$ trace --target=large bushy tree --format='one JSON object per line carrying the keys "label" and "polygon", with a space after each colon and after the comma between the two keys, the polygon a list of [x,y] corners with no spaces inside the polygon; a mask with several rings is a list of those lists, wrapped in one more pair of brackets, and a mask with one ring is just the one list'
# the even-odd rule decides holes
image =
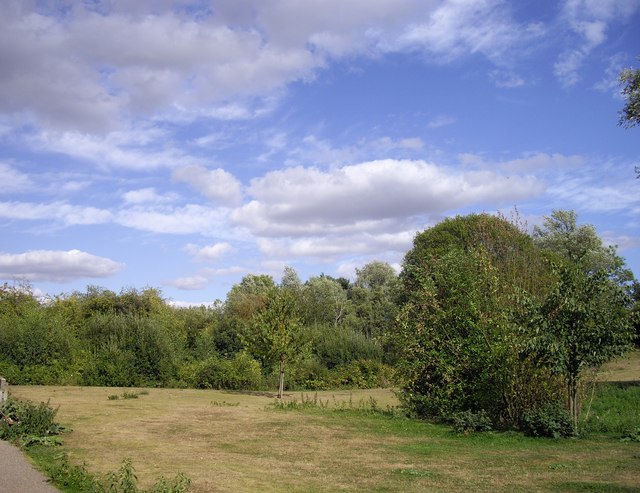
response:
{"label": "large bushy tree", "polygon": [[404,400],[418,415],[444,418],[458,411],[488,411],[494,419],[515,423],[533,399],[544,399],[546,394],[552,391],[553,379],[549,372],[541,373],[522,353],[522,342],[509,323],[513,295],[518,287],[535,292],[542,292],[549,276],[544,261],[528,235],[505,219],[485,214],[475,214],[446,220],[416,236],[413,247],[406,255],[401,275],[404,302],[392,340],[399,353],[399,373],[405,376],[402,395]]}

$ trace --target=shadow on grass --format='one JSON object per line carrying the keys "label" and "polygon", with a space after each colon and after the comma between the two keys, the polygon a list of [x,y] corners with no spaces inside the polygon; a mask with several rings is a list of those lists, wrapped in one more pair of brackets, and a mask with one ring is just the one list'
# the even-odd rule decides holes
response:
{"label": "shadow on grass", "polygon": [[617,387],[621,389],[626,389],[632,387],[640,387],[640,380],[636,380],[634,381],[610,381],[602,382],[602,383],[610,385]]}
{"label": "shadow on grass", "polygon": [[567,481],[569,482],[555,483],[553,485],[555,491],[576,492],[620,493],[636,493],[640,492],[640,487],[626,486],[607,483],[593,482]]}
{"label": "shadow on grass", "polygon": [[[257,396],[273,398],[277,398],[277,392],[260,391],[242,390],[222,390],[219,392],[226,394],[242,395]],[[284,393],[282,397],[290,397],[294,394],[288,394]]]}

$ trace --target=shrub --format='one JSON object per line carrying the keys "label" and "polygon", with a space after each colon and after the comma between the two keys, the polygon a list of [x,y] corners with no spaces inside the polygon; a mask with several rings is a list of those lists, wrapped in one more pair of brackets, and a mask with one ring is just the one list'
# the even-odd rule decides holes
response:
{"label": "shrub", "polygon": [[393,372],[392,368],[375,360],[358,360],[336,368],[338,386],[361,388],[372,388],[385,387],[389,386],[393,378]]}
{"label": "shrub", "polygon": [[461,434],[467,434],[471,432],[482,432],[491,431],[493,427],[492,420],[485,410],[480,410],[479,412],[467,411],[459,412],[454,414],[451,419],[453,427],[455,432]]}
{"label": "shrub", "polygon": [[308,329],[308,336],[312,342],[313,351],[322,363],[329,369],[350,363],[357,360],[382,360],[382,351],[379,345],[373,340],[368,338],[364,335],[349,328],[338,326],[316,325]]}
{"label": "shrub", "polygon": [[0,439],[9,440],[18,440],[29,436],[36,437],[45,437],[59,434],[61,427],[54,421],[57,410],[50,407],[49,403],[41,403],[37,405],[27,401],[19,401],[14,399],[10,399],[0,407]]}
{"label": "shrub", "polygon": [[523,416],[521,427],[523,432],[528,436],[557,438],[568,437],[574,435],[575,431],[572,424],[572,420],[570,414],[557,402],[547,404],[527,412]]}
{"label": "shrub", "polygon": [[194,382],[196,387],[214,389],[243,390],[256,389],[261,387],[262,381],[262,377],[259,363],[245,353],[239,353],[229,360],[217,357],[211,357],[200,363],[196,364],[194,371]]}

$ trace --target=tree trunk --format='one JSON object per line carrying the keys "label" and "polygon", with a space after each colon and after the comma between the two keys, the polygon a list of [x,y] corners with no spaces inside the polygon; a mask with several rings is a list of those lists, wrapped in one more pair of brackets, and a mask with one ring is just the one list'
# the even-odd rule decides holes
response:
{"label": "tree trunk", "polygon": [[578,432],[578,419],[579,415],[578,398],[578,390],[577,379],[574,375],[568,377],[568,394],[569,412],[572,418],[574,432]]}
{"label": "tree trunk", "polygon": [[284,359],[280,360],[279,382],[278,399],[282,399],[284,387]]}

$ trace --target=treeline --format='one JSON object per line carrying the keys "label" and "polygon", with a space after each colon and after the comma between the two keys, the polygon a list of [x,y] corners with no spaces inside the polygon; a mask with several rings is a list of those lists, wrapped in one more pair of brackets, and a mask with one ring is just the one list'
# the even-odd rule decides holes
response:
{"label": "treeline", "polygon": [[0,374],[14,384],[66,384],[120,386],[162,386],[225,389],[325,389],[343,387],[396,386],[407,410],[416,416],[447,420],[464,418],[473,426],[532,427],[569,418],[566,429],[576,430],[581,409],[580,392],[586,373],[638,343],[639,286],[614,248],[605,246],[591,225],[579,225],[573,211],[555,211],[531,234],[516,220],[479,213],[446,220],[416,236],[399,275],[385,262],[373,262],[356,271],[355,281],[322,275],[301,281],[293,268],[286,268],[279,284],[269,275],[247,275],[229,291],[225,301],[207,307],[179,308],[169,305],[157,289],[130,289],[117,293],[96,287],[39,302],[26,287],[5,285],[0,288]]}
{"label": "treeline", "polygon": [[15,384],[46,384],[112,386],[161,386],[224,389],[263,389],[277,387],[278,376],[268,355],[249,344],[256,316],[264,307],[272,290],[285,287],[294,294],[301,338],[305,343],[298,354],[291,356],[287,374],[287,388],[323,389],[341,387],[374,387],[390,385],[393,372],[382,337],[392,324],[398,310],[399,277],[387,263],[373,262],[358,270],[355,282],[321,275],[302,283],[293,269],[286,268],[280,285],[267,275],[247,275],[231,289],[224,303],[191,308],[177,308],[168,303],[157,289],[126,289],[119,293],[93,286],[82,292],[61,295],[44,301],[35,298],[27,285],[6,285],[0,287],[0,374]]}

